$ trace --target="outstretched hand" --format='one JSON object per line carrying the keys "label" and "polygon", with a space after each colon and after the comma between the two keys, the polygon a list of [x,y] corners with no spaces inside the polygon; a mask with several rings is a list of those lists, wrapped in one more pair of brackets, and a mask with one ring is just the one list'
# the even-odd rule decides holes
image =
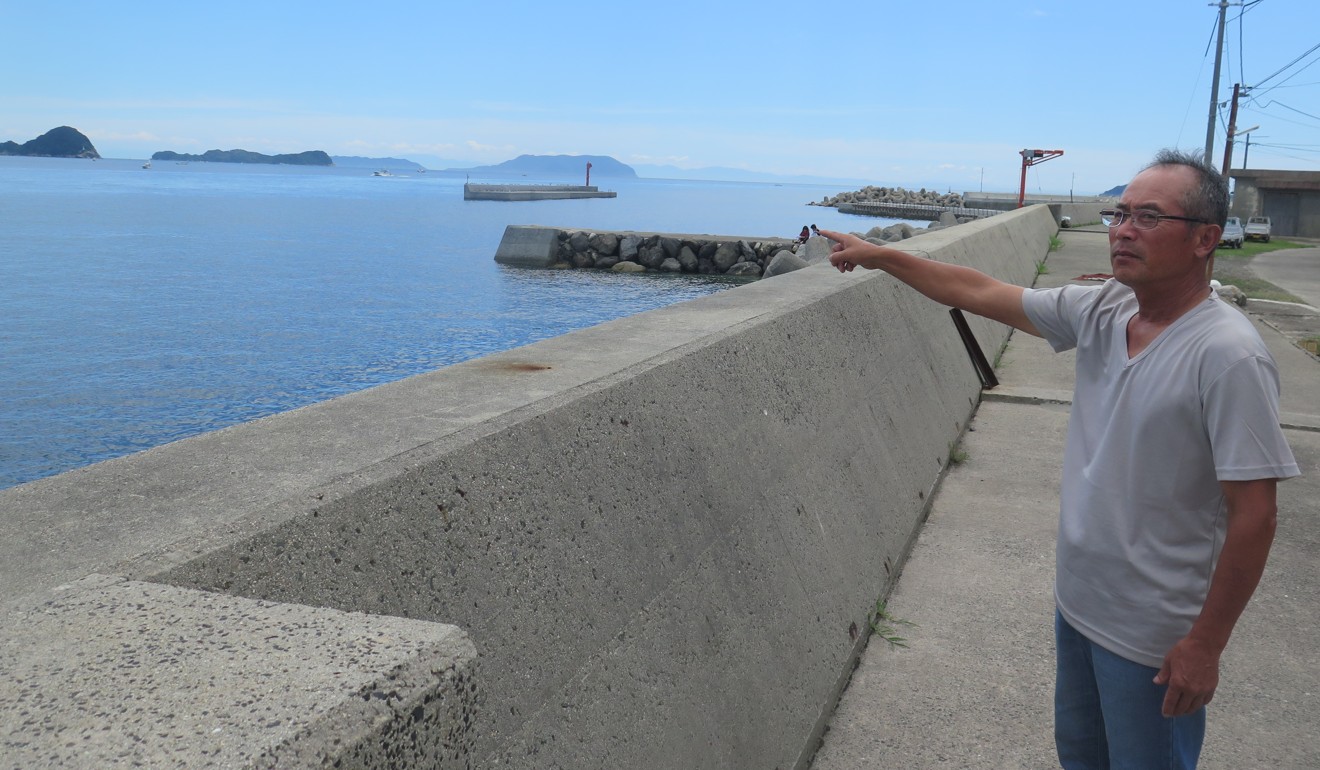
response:
{"label": "outstretched hand", "polygon": [[887,252],[898,253],[894,250],[867,242],[854,235],[821,229],[820,233],[834,243],[829,260],[832,265],[841,272],[849,272],[860,266],[867,269],[879,269]]}

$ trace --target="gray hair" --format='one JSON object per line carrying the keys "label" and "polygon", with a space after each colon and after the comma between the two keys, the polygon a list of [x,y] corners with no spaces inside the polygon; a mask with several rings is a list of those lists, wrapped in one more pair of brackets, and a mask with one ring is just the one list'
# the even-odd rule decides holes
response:
{"label": "gray hair", "polygon": [[1186,215],[1213,224],[1224,226],[1229,211],[1229,193],[1227,180],[1210,164],[1205,161],[1202,155],[1193,152],[1174,149],[1163,149],[1157,153],[1152,163],[1141,170],[1164,166],[1182,166],[1190,168],[1196,175],[1197,183],[1184,194],[1182,202]]}

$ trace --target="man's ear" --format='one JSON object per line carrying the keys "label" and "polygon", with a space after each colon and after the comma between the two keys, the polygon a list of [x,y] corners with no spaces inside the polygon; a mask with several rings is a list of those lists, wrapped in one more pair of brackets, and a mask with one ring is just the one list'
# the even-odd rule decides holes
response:
{"label": "man's ear", "polygon": [[1196,229],[1195,236],[1195,252],[1198,257],[1204,258],[1213,254],[1219,243],[1223,232],[1223,227],[1218,225],[1204,225]]}

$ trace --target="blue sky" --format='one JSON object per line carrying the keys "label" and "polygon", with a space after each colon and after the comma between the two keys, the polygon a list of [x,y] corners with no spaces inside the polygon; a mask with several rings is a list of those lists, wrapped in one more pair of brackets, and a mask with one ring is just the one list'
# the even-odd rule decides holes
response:
{"label": "blue sky", "polygon": [[[1216,9],[1205,0],[945,0],[941,2],[703,2],[631,3],[620,0],[294,2],[0,1],[0,140],[26,141],[60,124],[80,128],[106,157],[144,158],[159,150],[245,149],[273,154],[321,148],[333,155],[393,156],[478,166],[526,154],[608,154],[626,163],[733,167],[788,175],[803,174],[936,189],[1017,191],[1021,148],[1064,149],[1066,155],[1030,169],[1028,191],[1095,193],[1124,182],[1161,147],[1204,148],[1209,105]],[[1238,127],[1262,126],[1251,134],[1249,167],[1320,170],[1320,49],[1269,81],[1268,77],[1320,43],[1320,4],[1313,0],[1251,0],[1230,9],[1220,98],[1228,99],[1234,82],[1265,83],[1239,117]],[[1216,127],[1216,163],[1222,162],[1224,128]]]}

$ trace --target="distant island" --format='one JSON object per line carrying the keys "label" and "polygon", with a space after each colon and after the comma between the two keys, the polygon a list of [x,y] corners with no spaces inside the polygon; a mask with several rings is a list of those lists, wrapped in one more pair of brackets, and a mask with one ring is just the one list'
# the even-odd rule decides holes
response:
{"label": "distant island", "polygon": [[184,154],[168,151],[155,152],[150,160],[173,161],[186,161],[232,163],[332,166],[333,162],[328,154],[320,150],[291,154],[269,155],[238,149],[228,151],[210,150],[200,155]]}
{"label": "distant island", "polygon": [[579,155],[521,155],[514,159],[495,165],[445,169],[443,173],[494,176],[505,178],[513,176],[563,177],[577,178],[584,175],[588,162],[592,165],[592,175],[596,177],[607,177],[636,179],[637,175],[633,168],[609,156]]}
{"label": "distant island", "polygon": [[18,156],[85,158],[97,159],[101,157],[88,138],[76,129],[68,126],[62,126],[53,129],[40,136],[21,145],[11,141],[0,142],[0,155]]}

